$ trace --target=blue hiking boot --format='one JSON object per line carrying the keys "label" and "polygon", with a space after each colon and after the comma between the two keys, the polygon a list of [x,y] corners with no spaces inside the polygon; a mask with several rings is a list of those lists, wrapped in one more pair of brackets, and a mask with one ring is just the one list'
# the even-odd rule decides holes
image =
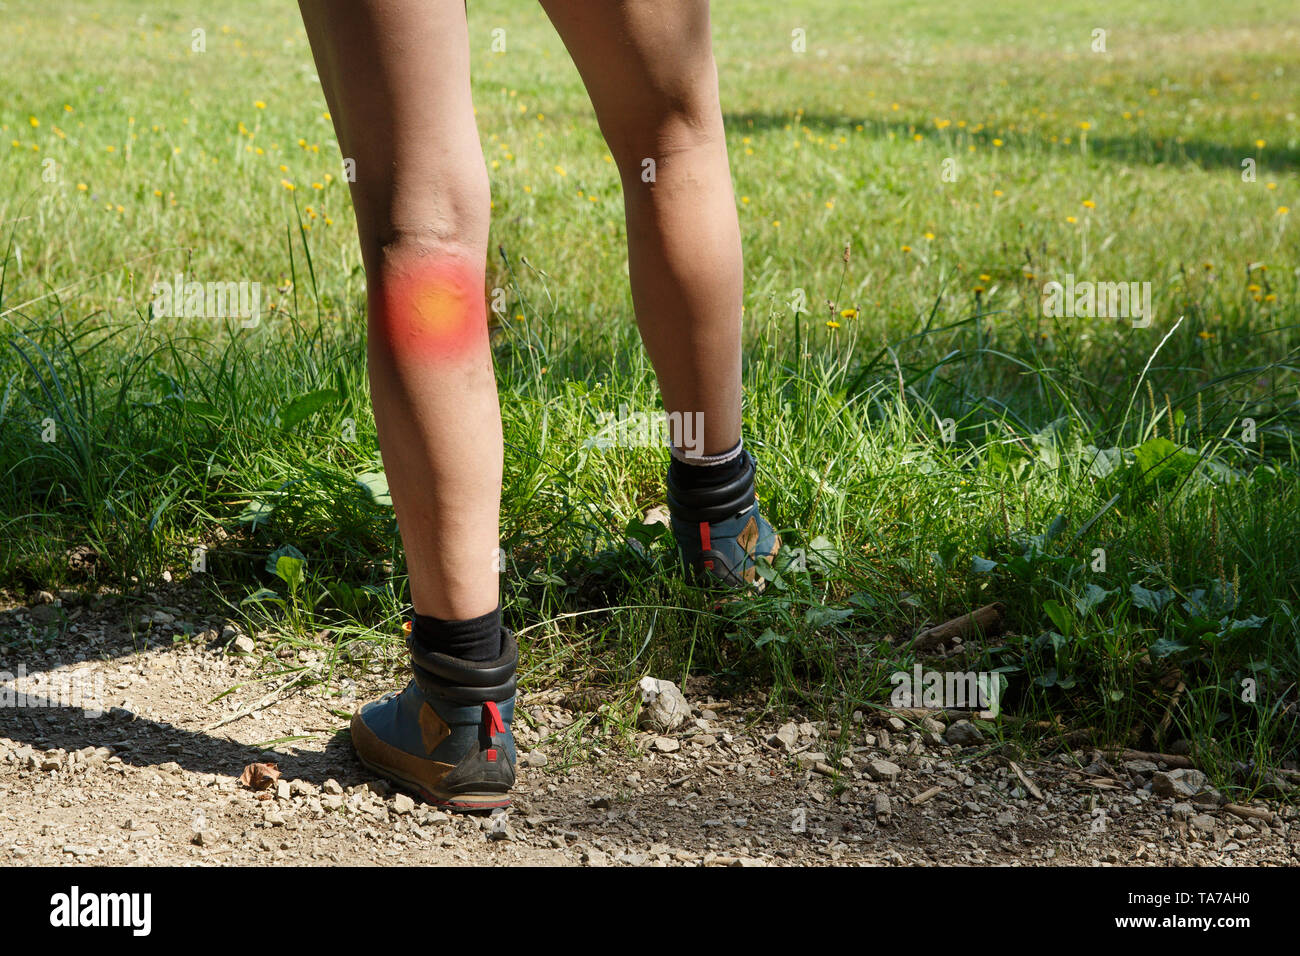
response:
{"label": "blue hiking boot", "polygon": [[355,712],[350,726],[356,755],[365,766],[430,803],[453,810],[486,810],[510,806],[509,791],[515,781],[516,752],[511,727],[514,712],[517,645],[512,634],[503,629],[502,655],[494,662],[473,662],[425,650],[408,637],[414,677],[402,693],[390,693]]}
{"label": "blue hiking boot", "polygon": [[767,584],[757,571],[759,558],[774,561],[781,545],[779,536],[761,514],[754,489],[755,462],[747,451],[742,451],[748,465],[738,478],[717,488],[685,490],[677,487],[670,469],[667,481],[668,504],[673,532],[680,555],[689,572],[702,583],[722,584],[734,588],[752,588],[760,592]]}

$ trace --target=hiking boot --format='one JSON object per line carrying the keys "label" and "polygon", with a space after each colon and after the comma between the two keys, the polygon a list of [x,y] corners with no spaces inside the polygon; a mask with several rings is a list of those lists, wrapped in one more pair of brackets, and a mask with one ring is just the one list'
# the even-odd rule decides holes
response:
{"label": "hiking boot", "polygon": [[496,661],[473,662],[426,650],[408,636],[414,678],[402,692],[389,694],[362,707],[351,719],[351,736],[357,756],[365,766],[430,803],[453,810],[485,810],[510,806],[509,791],[515,781],[516,752],[511,728],[515,701],[515,671],[518,653],[514,636],[503,628],[502,654]]}
{"label": "hiking boot", "polygon": [[670,523],[681,557],[689,572],[702,583],[721,584],[735,588],[751,587],[760,592],[767,583],[758,573],[758,559],[774,560],[780,548],[780,538],[761,514],[754,490],[755,463],[747,451],[743,451],[749,467],[732,482],[713,489],[684,491],[676,487],[670,470],[667,481]]}

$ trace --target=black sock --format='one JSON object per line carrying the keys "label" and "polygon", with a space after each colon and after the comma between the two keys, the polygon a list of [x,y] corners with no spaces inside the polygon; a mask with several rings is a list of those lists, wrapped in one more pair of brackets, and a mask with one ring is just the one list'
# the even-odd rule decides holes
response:
{"label": "black sock", "polygon": [[501,610],[499,606],[494,610],[479,617],[463,620],[444,620],[430,616],[413,614],[412,636],[426,651],[442,653],[456,658],[479,662],[494,661],[501,655]]}

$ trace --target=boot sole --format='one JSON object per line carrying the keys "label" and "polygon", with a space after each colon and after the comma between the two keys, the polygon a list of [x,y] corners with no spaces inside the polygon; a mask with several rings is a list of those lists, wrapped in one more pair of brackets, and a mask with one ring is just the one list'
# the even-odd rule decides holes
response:
{"label": "boot sole", "polygon": [[358,761],[368,769],[418,796],[426,803],[442,808],[460,812],[482,811],[509,807],[513,801],[508,794],[494,793],[463,793],[453,794],[429,789],[419,782],[410,779],[392,769],[371,761],[358,753]]}

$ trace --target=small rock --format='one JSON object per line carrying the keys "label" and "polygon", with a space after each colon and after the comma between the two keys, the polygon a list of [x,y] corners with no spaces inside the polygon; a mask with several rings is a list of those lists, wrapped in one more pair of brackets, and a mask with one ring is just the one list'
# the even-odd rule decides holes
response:
{"label": "small rock", "polygon": [[798,743],[798,726],[791,722],[781,726],[776,733],[770,736],[767,741],[769,745],[790,752]]}
{"label": "small rock", "polygon": [[966,747],[975,746],[983,742],[984,736],[980,730],[968,720],[957,720],[947,728],[943,735],[945,742],[952,746],[959,747]]}
{"label": "small rock", "polygon": [[235,638],[232,648],[234,653],[242,655],[250,655],[254,653],[256,649],[256,645],[252,639],[246,635],[241,634]]}
{"label": "small rock", "polygon": [[1215,817],[1209,814],[1198,814],[1191,817],[1189,823],[1194,828],[1206,832],[1213,832],[1217,825],[1217,821]]}
{"label": "small rock", "polygon": [[509,825],[507,812],[491,816],[486,832],[487,839],[491,841],[501,841],[514,840],[515,836]]}
{"label": "small rock", "polygon": [[875,801],[875,811],[878,822],[886,822],[890,819],[892,812],[892,808],[890,800],[887,794],[876,794]]}
{"label": "small rock", "polygon": [[1203,772],[1193,769],[1179,769],[1175,770],[1155,772],[1152,779],[1152,791],[1159,796],[1182,798],[1192,798],[1206,790],[1208,786],[1208,778]]}
{"label": "small rock", "polygon": [[399,793],[395,795],[393,803],[393,809],[396,813],[405,815],[413,812],[415,808],[415,801],[409,796],[403,793]]}
{"label": "small rock", "polygon": [[322,786],[322,792],[329,795],[340,795],[344,792],[342,787],[335,779],[331,778],[325,781]]}
{"label": "small rock", "polygon": [[896,781],[901,771],[900,766],[885,760],[877,759],[869,762],[866,770],[874,781],[892,783]]}
{"label": "small rock", "polygon": [[212,846],[220,840],[220,835],[217,831],[204,828],[193,830],[191,836],[191,843],[198,846]]}
{"label": "small rock", "polygon": [[906,730],[907,725],[902,719],[896,716],[890,716],[887,721],[887,725],[892,731],[901,733]]}
{"label": "small rock", "polygon": [[638,726],[661,733],[668,733],[678,729],[690,716],[690,706],[680,689],[673,682],[646,676],[638,683],[641,699],[641,708],[638,718]]}
{"label": "small rock", "polygon": [[819,764],[825,764],[827,760],[827,755],[823,753],[811,751],[806,751],[796,755],[795,760],[802,769],[812,769]]}
{"label": "small rock", "polygon": [[540,750],[536,749],[529,752],[524,758],[525,766],[529,768],[542,768],[547,765],[548,759],[545,753]]}
{"label": "small rock", "polygon": [[672,753],[680,750],[680,742],[673,738],[663,737],[658,737],[654,739],[652,746],[659,752],[664,753]]}

